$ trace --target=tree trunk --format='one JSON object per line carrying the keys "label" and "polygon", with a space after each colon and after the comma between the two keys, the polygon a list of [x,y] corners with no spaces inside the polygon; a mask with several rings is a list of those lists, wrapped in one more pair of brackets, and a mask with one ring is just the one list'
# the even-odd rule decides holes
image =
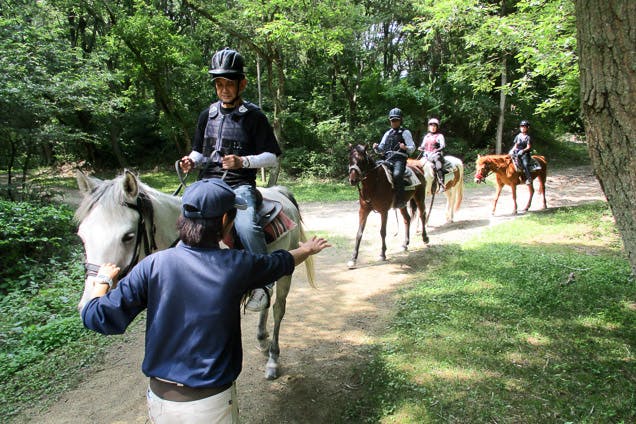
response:
{"label": "tree trunk", "polygon": [[577,37],[579,56],[582,113],[592,164],[612,211],[634,274],[636,275],[636,179],[636,3],[632,0],[576,0]]}
{"label": "tree trunk", "polygon": [[496,137],[496,154],[501,154],[502,152],[503,129],[505,121],[506,94],[505,87],[507,83],[507,61],[505,55],[502,60],[501,83],[500,95],[499,110],[499,114]]}

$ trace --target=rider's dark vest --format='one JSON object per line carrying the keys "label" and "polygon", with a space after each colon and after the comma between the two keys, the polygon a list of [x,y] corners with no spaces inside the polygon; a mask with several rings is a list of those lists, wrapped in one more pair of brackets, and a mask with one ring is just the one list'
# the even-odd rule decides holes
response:
{"label": "rider's dark vest", "polygon": [[400,143],[404,143],[404,138],[402,134],[404,130],[402,127],[398,129],[392,129],[388,135],[385,143],[384,150],[385,152],[396,151],[400,151],[400,146],[399,148]]}
{"label": "rider's dark vest", "polygon": [[[207,158],[214,153],[212,160],[216,162],[223,156],[231,154],[241,156],[256,154],[251,147],[243,126],[243,121],[246,115],[252,111],[259,110],[258,106],[248,102],[243,103],[228,114],[222,114],[220,101],[210,105],[208,119],[204,134],[203,155]],[[227,171],[226,182],[232,186],[236,183],[242,182],[253,182],[256,174],[256,169],[240,169]],[[201,177],[221,177],[225,171],[215,163],[208,165]]]}
{"label": "rider's dark vest", "polygon": [[514,143],[515,141],[515,147],[513,147],[517,150],[522,150],[526,148],[527,148],[530,137],[528,134],[524,134],[520,133],[515,137]]}
{"label": "rider's dark vest", "polygon": [[425,136],[423,143],[424,145],[424,151],[429,152],[431,152],[439,148],[440,144],[438,140],[439,133],[427,133]]}

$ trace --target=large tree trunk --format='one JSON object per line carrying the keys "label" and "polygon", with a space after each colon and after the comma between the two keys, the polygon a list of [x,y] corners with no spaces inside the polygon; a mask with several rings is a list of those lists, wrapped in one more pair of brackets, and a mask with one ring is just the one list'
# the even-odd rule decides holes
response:
{"label": "large tree trunk", "polygon": [[507,73],[507,61],[505,55],[502,60],[501,83],[500,97],[499,108],[499,113],[497,129],[496,136],[496,143],[495,150],[496,154],[502,154],[503,134],[505,120],[506,98]]}
{"label": "large tree trunk", "polygon": [[636,0],[576,0],[577,33],[579,56],[582,112],[592,164],[612,211],[634,274],[636,273],[636,188]]}

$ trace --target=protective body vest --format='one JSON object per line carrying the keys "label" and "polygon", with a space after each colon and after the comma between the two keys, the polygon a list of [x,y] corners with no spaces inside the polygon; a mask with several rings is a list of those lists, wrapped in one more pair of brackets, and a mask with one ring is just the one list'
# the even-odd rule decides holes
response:
{"label": "protective body vest", "polygon": [[515,144],[514,149],[517,150],[521,150],[526,149],[530,140],[530,136],[528,134],[518,133],[514,140]]}
{"label": "protective body vest", "polygon": [[228,114],[221,113],[221,105],[219,101],[211,105],[209,111],[209,116],[204,135],[204,140],[203,155],[208,158],[215,150],[222,156],[231,154],[242,156],[256,153],[250,150],[246,134],[242,126],[242,122],[246,114],[254,110],[259,110],[258,106],[248,102],[243,103]]}
{"label": "protective body vest", "polygon": [[209,108],[208,120],[205,128],[202,155],[210,160],[201,173],[199,178],[208,178],[212,177],[223,178],[232,187],[242,184],[255,185],[256,169],[244,168],[233,170],[223,170],[220,164],[222,156],[229,155],[247,156],[260,153],[255,150],[244,129],[243,122],[247,114],[253,111],[259,110],[258,106],[246,101],[229,113],[225,114],[221,112],[221,102],[215,102]]}
{"label": "protective body vest", "polygon": [[389,134],[385,143],[384,150],[385,152],[398,151],[400,150],[399,144],[404,142],[404,138],[402,134],[404,130],[402,127],[398,129],[393,129]]}
{"label": "protective body vest", "polygon": [[439,133],[427,133],[424,138],[423,143],[424,151],[427,152],[432,152],[439,148],[440,147],[440,143],[438,141]]}

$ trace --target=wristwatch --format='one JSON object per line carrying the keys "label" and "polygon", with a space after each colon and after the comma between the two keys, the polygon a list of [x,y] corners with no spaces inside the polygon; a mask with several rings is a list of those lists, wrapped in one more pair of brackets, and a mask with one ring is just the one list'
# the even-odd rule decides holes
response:
{"label": "wristwatch", "polygon": [[109,289],[112,289],[113,284],[113,280],[107,275],[103,274],[98,274],[96,277],[98,285],[99,284],[107,284],[109,287]]}
{"label": "wristwatch", "polygon": [[246,157],[242,157],[242,168],[248,168],[250,167],[250,163],[248,158]]}

